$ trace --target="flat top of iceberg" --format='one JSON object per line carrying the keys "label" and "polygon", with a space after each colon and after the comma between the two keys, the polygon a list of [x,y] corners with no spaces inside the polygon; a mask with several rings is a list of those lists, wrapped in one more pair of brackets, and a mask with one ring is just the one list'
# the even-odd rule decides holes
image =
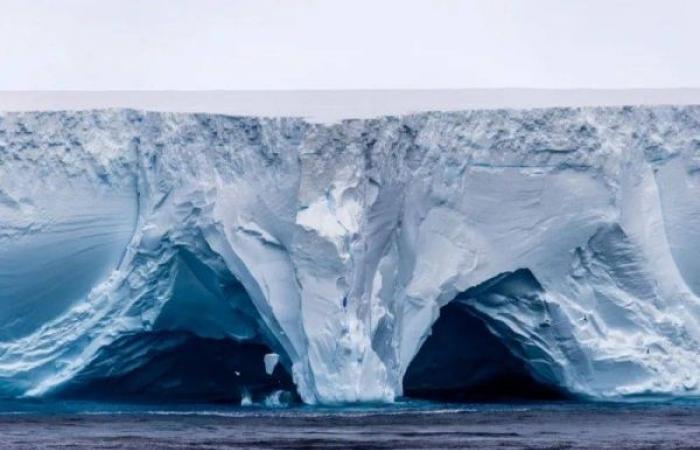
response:
{"label": "flat top of iceberg", "polygon": [[40,111],[121,108],[174,112],[195,112],[253,116],[286,116],[303,117],[315,122],[332,122],[347,118],[367,118],[388,115],[398,115],[426,111],[451,111],[475,109],[512,108],[533,108],[579,106],[668,105],[700,105],[700,89],[692,88],[666,89],[630,89],[622,90],[600,89],[537,89],[511,88],[507,89],[416,90],[362,90],[258,91],[0,91],[0,111]]}

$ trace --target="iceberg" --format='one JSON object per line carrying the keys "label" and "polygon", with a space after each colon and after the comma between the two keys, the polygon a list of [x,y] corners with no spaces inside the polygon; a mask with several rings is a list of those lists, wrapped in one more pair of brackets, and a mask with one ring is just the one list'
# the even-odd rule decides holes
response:
{"label": "iceberg", "polygon": [[[700,106],[641,106],[483,110],[421,113],[318,124],[301,119],[111,110],[5,113],[0,115],[0,396],[37,397],[89,391],[99,386],[138,392],[150,386],[166,397],[182,386],[194,395],[207,390],[201,379],[226,370],[217,390],[234,389],[247,404],[251,397],[276,400],[293,388],[305,403],[392,402],[406,392],[469,386],[511,374],[548,389],[589,398],[620,398],[639,395],[692,396],[700,391]],[[181,356],[189,367],[210,364],[184,378],[166,371]]]}

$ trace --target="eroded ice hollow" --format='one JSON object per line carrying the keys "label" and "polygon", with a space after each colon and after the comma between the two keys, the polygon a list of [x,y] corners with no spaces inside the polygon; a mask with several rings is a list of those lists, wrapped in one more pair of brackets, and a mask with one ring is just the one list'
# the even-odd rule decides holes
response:
{"label": "eroded ice hollow", "polygon": [[698,395],[700,384],[700,107],[565,108],[431,113],[317,124],[298,119],[245,118],[200,114],[143,113],[130,110],[5,114],[0,117],[0,391],[3,396],[102,395],[247,402],[298,394],[307,403],[390,402],[403,394],[452,399],[530,393],[543,397],[570,395],[604,398],[659,394],[677,396]]}

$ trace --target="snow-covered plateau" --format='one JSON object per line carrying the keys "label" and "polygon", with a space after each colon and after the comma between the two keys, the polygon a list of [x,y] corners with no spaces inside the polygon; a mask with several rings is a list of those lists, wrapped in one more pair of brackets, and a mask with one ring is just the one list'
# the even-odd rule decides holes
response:
{"label": "snow-covered plateau", "polygon": [[263,391],[272,403],[293,387],[306,403],[390,402],[403,394],[409,378],[415,391],[464,386],[507,374],[520,367],[538,383],[571,394],[594,398],[617,398],[639,395],[700,395],[700,106],[649,106],[431,112],[323,124],[290,118],[261,118],[119,110],[0,114],[0,396],[48,396],[102,383],[109,389],[203,392],[220,368],[241,379],[233,385],[244,404]]}

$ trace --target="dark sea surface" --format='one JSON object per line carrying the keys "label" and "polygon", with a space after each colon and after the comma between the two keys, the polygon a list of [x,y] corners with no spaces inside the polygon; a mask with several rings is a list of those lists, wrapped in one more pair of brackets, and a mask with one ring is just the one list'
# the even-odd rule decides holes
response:
{"label": "dark sea surface", "polygon": [[233,407],[205,405],[132,405],[79,402],[0,402],[0,449],[61,449],[80,448],[103,449],[185,449],[243,448],[248,449],[361,449],[554,448],[621,449],[700,448],[700,402],[578,403],[445,404],[413,401],[398,402],[393,405],[337,408],[300,406],[283,408]]}

